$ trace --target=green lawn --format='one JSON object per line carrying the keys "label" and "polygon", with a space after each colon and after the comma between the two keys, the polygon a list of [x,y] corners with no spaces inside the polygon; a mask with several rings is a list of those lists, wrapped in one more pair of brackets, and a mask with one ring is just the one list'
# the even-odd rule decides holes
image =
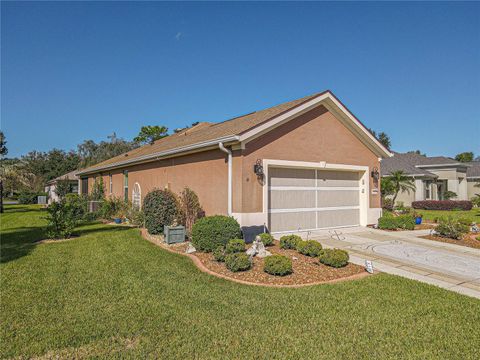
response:
{"label": "green lawn", "polygon": [[34,245],[34,241],[42,238],[43,212],[36,207],[9,206],[1,218],[2,236],[1,262],[0,354],[1,358],[38,356],[68,358],[126,358],[237,359],[242,358],[277,359],[420,358],[477,359],[480,340],[480,301],[435,287],[401,278],[382,274],[357,281],[295,289],[274,289],[241,285],[210,276],[199,271],[188,258],[167,252],[142,239],[138,230],[97,224],[83,226],[76,232],[81,236],[68,242]]}
{"label": "green lawn", "polygon": [[475,208],[469,211],[457,210],[448,211],[442,210],[415,210],[423,215],[423,219],[433,221],[438,218],[451,216],[457,218],[468,218],[473,222],[480,223],[480,208]]}

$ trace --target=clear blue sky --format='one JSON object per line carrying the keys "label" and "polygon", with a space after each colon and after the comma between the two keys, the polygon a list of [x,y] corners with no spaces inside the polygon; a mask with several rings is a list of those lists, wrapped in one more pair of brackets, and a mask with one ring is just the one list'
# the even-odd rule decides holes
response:
{"label": "clear blue sky", "polygon": [[7,137],[11,156],[18,156],[34,149],[45,151],[55,147],[69,150],[85,139],[103,140],[114,131],[121,137],[132,139],[143,124],[162,124],[172,129],[200,121],[219,121],[329,88],[371,129],[388,132],[396,151],[419,149],[430,155],[453,155],[463,151],[480,151],[480,3],[110,3],[45,3],[1,2],[1,126]]}

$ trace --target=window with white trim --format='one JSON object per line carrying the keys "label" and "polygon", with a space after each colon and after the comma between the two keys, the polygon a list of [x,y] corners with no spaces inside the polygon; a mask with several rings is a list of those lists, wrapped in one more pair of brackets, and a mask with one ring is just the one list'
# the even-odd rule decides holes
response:
{"label": "window with white trim", "polygon": [[112,194],[113,192],[113,181],[112,174],[109,174],[109,193]]}

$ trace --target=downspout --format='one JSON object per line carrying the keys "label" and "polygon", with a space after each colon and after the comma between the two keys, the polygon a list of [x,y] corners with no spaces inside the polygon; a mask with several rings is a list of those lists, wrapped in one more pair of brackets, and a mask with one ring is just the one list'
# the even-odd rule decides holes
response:
{"label": "downspout", "polygon": [[232,151],[224,146],[222,142],[219,142],[218,145],[220,150],[228,154],[228,195],[227,199],[228,203],[228,215],[232,217],[232,164]]}

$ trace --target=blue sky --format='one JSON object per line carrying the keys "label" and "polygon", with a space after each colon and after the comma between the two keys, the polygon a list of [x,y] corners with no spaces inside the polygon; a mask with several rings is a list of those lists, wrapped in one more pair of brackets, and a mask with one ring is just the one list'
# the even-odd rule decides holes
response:
{"label": "blue sky", "polygon": [[7,137],[11,156],[18,156],[31,150],[70,149],[86,139],[103,140],[113,132],[126,139],[132,139],[142,125],[162,124],[172,129],[188,125],[195,121],[219,121],[330,88],[367,127],[390,134],[395,151],[420,149],[430,155],[453,155],[465,151],[480,152],[480,3],[216,3],[72,3],[49,3],[1,2],[1,126]]}

